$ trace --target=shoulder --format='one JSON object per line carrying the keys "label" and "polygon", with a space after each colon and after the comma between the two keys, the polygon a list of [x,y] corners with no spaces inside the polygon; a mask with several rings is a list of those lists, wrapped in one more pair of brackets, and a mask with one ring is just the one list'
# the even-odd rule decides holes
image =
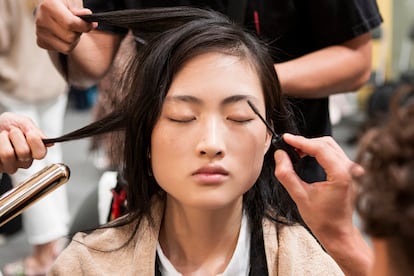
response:
{"label": "shoulder", "polygon": [[55,262],[51,270],[51,275],[71,275],[94,274],[100,271],[112,271],[116,267],[123,267],[122,264],[127,261],[122,259],[125,254],[133,253],[135,242],[128,242],[129,238],[133,235],[134,225],[129,224],[124,226],[101,229],[98,229],[89,234],[81,233],[76,234],[68,246],[59,256]]}
{"label": "shoulder", "polygon": [[118,218],[118,220],[110,223],[107,228],[98,229],[89,234],[81,233],[76,234],[69,245],[59,256],[51,270],[51,275],[154,275],[156,244],[164,208],[164,202],[155,197],[152,208],[152,221],[145,218],[139,223],[137,219],[123,226],[115,226],[114,224],[125,217]]}
{"label": "shoulder", "polygon": [[300,225],[294,225],[276,224],[268,221],[264,223],[264,235],[266,254],[269,260],[275,262],[269,266],[269,271],[273,270],[277,271],[278,275],[343,275],[342,271],[336,263],[323,249],[314,237],[310,233],[307,229]]}

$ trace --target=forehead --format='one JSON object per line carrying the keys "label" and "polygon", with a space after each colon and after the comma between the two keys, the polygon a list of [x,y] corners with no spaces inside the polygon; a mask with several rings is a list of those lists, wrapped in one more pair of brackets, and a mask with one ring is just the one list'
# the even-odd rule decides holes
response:
{"label": "forehead", "polygon": [[259,76],[253,65],[245,58],[214,52],[199,55],[186,62],[174,77],[167,95],[167,99],[173,96],[192,96],[206,101],[221,98],[227,98],[236,95],[245,95],[263,100],[263,93]]}

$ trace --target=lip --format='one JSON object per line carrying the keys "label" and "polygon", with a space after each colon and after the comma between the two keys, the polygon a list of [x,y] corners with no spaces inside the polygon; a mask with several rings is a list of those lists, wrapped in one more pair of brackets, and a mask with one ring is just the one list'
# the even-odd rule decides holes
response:
{"label": "lip", "polygon": [[227,179],[229,172],[222,167],[221,166],[213,165],[207,165],[209,166],[204,166],[198,169],[194,172],[192,174],[198,182],[208,184],[217,184],[221,183]]}

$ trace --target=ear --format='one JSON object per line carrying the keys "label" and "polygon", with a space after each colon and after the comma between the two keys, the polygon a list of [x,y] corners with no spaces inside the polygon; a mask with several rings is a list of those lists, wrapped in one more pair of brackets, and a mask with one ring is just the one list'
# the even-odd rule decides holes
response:
{"label": "ear", "polygon": [[266,154],[266,153],[269,149],[271,142],[272,138],[272,134],[268,131],[267,131],[265,143],[264,154]]}

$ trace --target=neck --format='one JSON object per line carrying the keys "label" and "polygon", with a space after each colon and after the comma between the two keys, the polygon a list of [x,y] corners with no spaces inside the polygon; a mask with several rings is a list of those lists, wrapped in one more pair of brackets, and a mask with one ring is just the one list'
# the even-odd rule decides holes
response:
{"label": "neck", "polygon": [[389,257],[387,253],[387,248],[386,243],[384,240],[378,239],[372,239],[372,243],[374,251],[374,263],[371,271],[371,275],[381,276],[392,275],[391,273],[390,275],[390,270]]}
{"label": "neck", "polygon": [[236,246],[240,229],[242,216],[242,200],[228,207],[215,210],[202,210],[183,206],[168,198],[166,204],[164,219],[161,226],[159,241],[164,253],[177,270],[184,274],[195,274],[200,273],[217,274],[223,272],[230,261]]}

